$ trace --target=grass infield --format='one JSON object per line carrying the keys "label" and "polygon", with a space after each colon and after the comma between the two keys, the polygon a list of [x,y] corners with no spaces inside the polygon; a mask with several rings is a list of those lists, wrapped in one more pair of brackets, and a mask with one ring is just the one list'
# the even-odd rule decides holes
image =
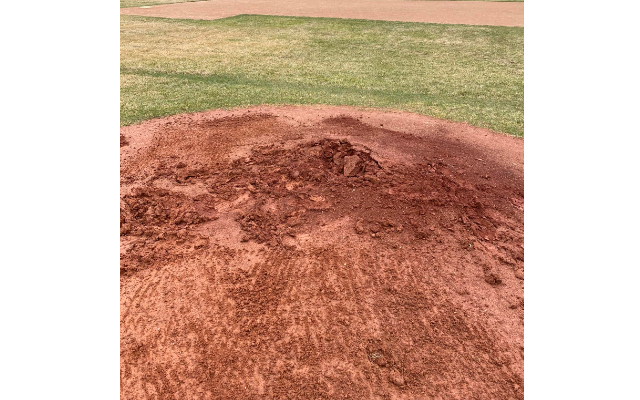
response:
{"label": "grass infield", "polygon": [[317,18],[242,15],[213,21],[183,20],[127,16],[121,16],[121,126],[152,118],[186,112],[262,104],[323,104],[389,108],[420,113],[475,125],[518,136],[524,136],[524,28],[413,23]]}

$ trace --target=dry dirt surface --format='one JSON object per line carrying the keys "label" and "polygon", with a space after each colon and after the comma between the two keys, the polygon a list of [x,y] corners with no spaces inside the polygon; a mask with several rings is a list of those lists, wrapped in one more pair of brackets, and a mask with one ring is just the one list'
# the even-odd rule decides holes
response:
{"label": "dry dirt surface", "polygon": [[466,125],[405,113],[383,112],[342,107],[259,107],[181,115],[121,128],[121,399],[523,399],[524,325],[523,140]]}
{"label": "dry dirt surface", "polygon": [[298,0],[294,2],[286,0],[216,0],[214,1],[192,2],[151,6],[147,8],[134,7],[121,9],[121,14],[173,18],[211,20],[243,14],[339,18],[455,24],[510,26],[524,27],[524,2],[449,1],[366,0],[324,0],[320,1],[306,0]]}

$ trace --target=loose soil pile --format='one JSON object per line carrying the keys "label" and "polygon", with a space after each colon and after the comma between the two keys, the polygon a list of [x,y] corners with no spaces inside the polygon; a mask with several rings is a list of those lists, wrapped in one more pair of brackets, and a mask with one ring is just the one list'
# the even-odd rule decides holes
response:
{"label": "loose soil pile", "polygon": [[181,115],[121,129],[121,394],[123,399],[250,399],[254,398],[325,399],[523,399],[523,261],[523,141],[474,127],[408,114],[363,111],[342,107],[259,107],[248,110]]}

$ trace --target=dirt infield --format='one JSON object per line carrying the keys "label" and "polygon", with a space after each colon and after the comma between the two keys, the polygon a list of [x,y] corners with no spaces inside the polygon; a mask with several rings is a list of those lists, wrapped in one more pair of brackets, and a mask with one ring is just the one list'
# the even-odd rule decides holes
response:
{"label": "dirt infield", "polygon": [[247,399],[270,398],[311,399],[523,399],[524,233],[523,141],[471,126],[405,113],[387,113],[343,107],[255,107],[250,109],[181,115],[121,128],[121,398],[126,399]]}
{"label": "dirt infield", "polygon": [[192,2],[152,6],[148,8],[121,8],[121,14],[173,18],[213,20],[243,14],[343,18],[375,20],[456,24],[507,26],[524,27],[524,3],[520,2],[439,1],[371,0],[348,0],[298,1],[292,2],[285,0],[217,0],[213,1]]}

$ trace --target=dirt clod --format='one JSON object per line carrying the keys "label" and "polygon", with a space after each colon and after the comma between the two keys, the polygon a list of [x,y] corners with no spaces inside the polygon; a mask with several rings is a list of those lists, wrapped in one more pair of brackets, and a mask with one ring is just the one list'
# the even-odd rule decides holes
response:
{"label": "dirt clod", "polygon": [[355,155],[351,156],[344,156],[344,176],[356,176],[362,169],[362,160],[358,156]]}
{"label": "dirt clod", "polygon": [[399,387],[401,387],[405,385],[405,381],[401,373],[397,371],[394,370],[390,372],[389,377],[389,381],[395,385]]}

